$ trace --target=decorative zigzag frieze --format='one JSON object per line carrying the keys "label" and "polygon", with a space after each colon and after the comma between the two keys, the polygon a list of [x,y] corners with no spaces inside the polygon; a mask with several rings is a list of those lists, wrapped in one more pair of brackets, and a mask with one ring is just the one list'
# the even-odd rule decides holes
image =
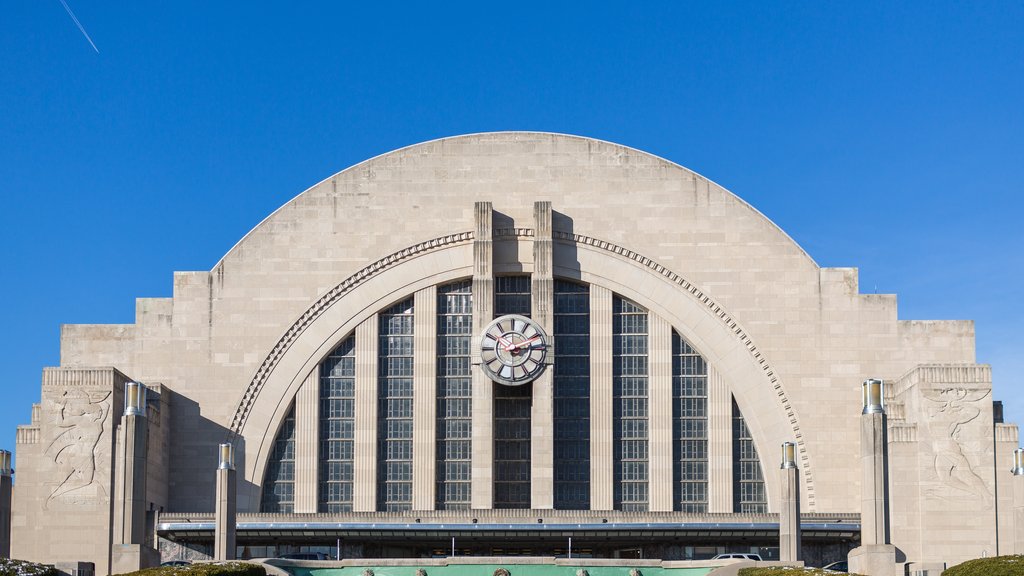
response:
{"label": "decorative zigzag frieze", "polygon": [[432,239],[398,251],[376,261],[358,271],[320,297],[317,301],[300,316],[278,341],[258,369],[247,387],[232,419],[231,433],[240,434],[253,405],[274,367],[291,345],[306,328],[338,300],[353,289],[377,274],[407,259],[440,249],[473,241],[473,232],[463,232]]}
{"label": "decorative zigzag frieze", "polygon": [[815,496],[813,480],[813,470],[795,411],[784,390],[781,382],[747,333],[742,328],[724,309],[696,286],[662,265],[629,249],[595,238],[556,230],[553,235],[556,240],[590,246],[622,256],[658,273],[673,283],[681,287],[692,295],[724,323],[739,339],[757,361],[771,383],[782,404],[793,430],[801,460],[805,463],[802,469],[806,483],[809,507],[813,511],[815,504]]}

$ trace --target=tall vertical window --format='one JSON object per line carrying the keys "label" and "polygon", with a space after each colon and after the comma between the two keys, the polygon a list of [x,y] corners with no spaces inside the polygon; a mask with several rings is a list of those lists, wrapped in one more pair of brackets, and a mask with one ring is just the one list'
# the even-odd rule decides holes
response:
{"label": "tall vertical window", "polygon": [[756,447],[739,407],[733,398],[732,404],[733,434],[734,491],[734,511],[741,513],[767,513],[767,501],[763,475]]}
{"label": "tall vertical window", "polygon": [[494,279],[495,285],[495,300],[494,305],[495,317],[507,314],[515,314],[530,317],[532,309],[532,293],[530,276],[499,276]]}
{"label": "tall vertical window", "polygon": [[649,502],[648,491],[648,324],[647,311],[628,300],[615,296],[613,300],[613,367],[615,484],[614,488],[615,508],[626,511],[647,511]]}
{"label": "tall vertical window", "polygon": [[278,513],[291,513],[294,509],[295,426],[294,405],[284,420],[275,439],[264,479],[261,506],[261,512]]}
{"label": "tall vertical window", "polygon": [[390,307],[379,314],[378,405],[378,447],[378,510],[397,511],[410,510],[412,501],[413,400],[413,299],[409,298]]}
{"label": "tall vertical window", "polygon": [[[531,442],[532,384],[509,386],[494,384],[493,404],[494,420],[494,507],[498,509],[528,509],[531,502]],[[531,316],[531,285],[529,276],[505,276],[495,278],[495,315],[515,314]]]}
{"label": "tall vertical window", "polygon": [[471,377],[470,340],[472,336],[472,282],[467,280],[437,288],[437,407],[436,428],[437,448],[436,452],[437,466],[436,509],[468,509],[470,505],[471,487],[471,434],[472,430],[471,409]]}
{"label": "tall vertical window", "polygon": [[321,366],[320,393],[320,414],[319,481],[318,508],[320,512],[335,513],[351,511],[353,498],[355,401],[355,335],[350,335],[328,357]]}
{"label": "tall vertical window", "polygon": [[708,503],[707,370],[705,360],[686,341],[673,331],[672,338],[673,433],[674,453],[674,509],[681,512],[698,513],[706,512]]}
{"label": "tall vertical window", "polygon": [[589,335],[590,327],[589,290],[588,286],[557,280],[554,284],[554,374],[553,379],[555,474],[554,483],[554,508],[588,510],[590,503],[589,483],[590,479],[590,350]]}

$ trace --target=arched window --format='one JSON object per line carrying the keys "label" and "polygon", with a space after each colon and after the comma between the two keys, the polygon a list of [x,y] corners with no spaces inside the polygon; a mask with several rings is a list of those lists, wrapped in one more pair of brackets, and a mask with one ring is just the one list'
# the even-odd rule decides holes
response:
{"label": "arched window", "polygon": [[627,511],[647,511],[649,504],[648,486],[649,464],[648,318],[646,310],[632,302],[616,295],[613,300],[613,409],[614,417],[613,430],[614,452],[614,500],[616,509]]}
{"label": "arched window", "polygon": [[554,508],[585,510],[590,508],[590,298],[588,286],[556,279],[554,283],[554,362],[553,391],[554,426]]}
{"label": "arched window", "polygon": [[673,501],[675,511],[694,513],[707,513],[708,503],[708,388],[707,366],[705,360],[674,330],[672,336],[672,372],[674,465]]}
{"label": "arched window", "polygon": [[757,450],[744,418],[734,398],[732,402],[733,426],[733,457],[734,511],[742,513],[767,513],[767,500],[763,474]]}
{"label": "arched window", "polygon": [[472,334],[472,281],[465,280],[439,287],[437,291],[437,356],[436,373],[437,381],[436,442],[436,504],[438,509],[466,509],[470,508],[471,490],[472,387],[470,345]]}
{"label": "arched window", "polygon": [[272,513],[291,513],[294,508],[295,450],[295,412],[293,406],[284,420],[275,439],[264,479],[261,503],[261,511]]}
{"label": "arched window", "polygon": [[322,512],[335,513],[352,511],[353,497],[355,408],[355,336],[350,334],[328,357],[321,365],[320,392],[319,453],[319,479],[318,510]]}
{"label": "arched window", "polygon": [[379,315],[378,404],[378,510],[391,511],[411,510],[412,504],[413,412],[413,336],[414,332],[413,299],[409,298],[392,306]]}

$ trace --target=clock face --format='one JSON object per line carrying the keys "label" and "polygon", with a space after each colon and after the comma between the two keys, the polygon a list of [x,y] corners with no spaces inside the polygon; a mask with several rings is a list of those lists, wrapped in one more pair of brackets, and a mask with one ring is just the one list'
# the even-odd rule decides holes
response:
{"label": "clock face", "polygon": [[548,339],[544,331],[531,319],[518,315],[506,315],[496,319],[489,324],[481,336],[481,367],[487,375],[495,381],[507,385],[521,385],[533,380],[543,372],[547,355]]}

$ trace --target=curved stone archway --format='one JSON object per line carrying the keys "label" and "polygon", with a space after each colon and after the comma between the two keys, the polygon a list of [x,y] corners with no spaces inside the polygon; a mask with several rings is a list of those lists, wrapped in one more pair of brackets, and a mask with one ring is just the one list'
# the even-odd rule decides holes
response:
{"label": "curved stone archway", "polygon": [[[787,441],[797,441],[809,510],[815,511],[813,466],[799,426],[799,420],[776,373],[743,327],[713,298],[675,272],[642,255],[620,246],[587,236],[555,231],[555,241],[568,250],[556,250],[554,274],[604,286],[635,301],[664,318],[725,377],[748,423],[763,462],[772,447]],[[275,433],[285,416],[290,402],[309,373],[358,324],[394,300],[422,288],[471,275],[473,260],[471,231],[438,238],[412,246],[371,264],[330,290],[301,315],[266,357],[238,402],[231,431],[245,439],[245,477],[256,487],[253,494],[239,496],[253,511]],[[764,474],[770,510],[776,510],[779,494],[778,478],[773,474]],[[530,240],[532,229],[508,230],[495,241]]]}

